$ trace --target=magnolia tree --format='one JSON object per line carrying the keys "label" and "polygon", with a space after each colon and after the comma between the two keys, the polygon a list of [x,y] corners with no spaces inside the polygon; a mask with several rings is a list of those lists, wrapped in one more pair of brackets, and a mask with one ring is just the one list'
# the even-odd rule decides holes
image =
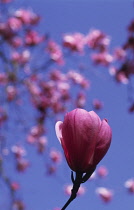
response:
{"label": "magnolia tree", "polygon": [[[101,166],[96,170],[96,166],[104,156],[110,145],[112,133],[109,125],[106,119],[101,121],[98,115],[95,113],[103,108],[103,102],[96,98],[91,101],[93,112],[84,111],[90,86],[89,76],[86,71],[85,59],[90,60],[91,65],[97,68],[105,67],[109,70],[109,74],[119,83],[127,84],[130,88],[129,94],[130,104],[129,111],[134,112],[134,102],[131,96],[132,87],[131,82],[132,75],[134,74],[134,19],[129,23],[127,29],[128,37],[125,43],[120,47],[115,47],[111,54],[109,50],[110,42],[110,37],[102,31],[97,29],[90,30],[88,34],[77,33],[65,33],[57,42],[51,38],[48,32],[40,33],[39,28],[41,17],[33,11],[26,8],[17,8],[12,0],[0,0],[0,147],[0,175],[2,186],[2,190],[7,189],[9,193],[7,197],[8,206],[7,209],[20,210],[24,210],[27,205],[23,201],[20,196],[16,196],[21,189],[21,184],[16,179],[16,174],[27,173],[31,165],[31,161],[26,155],[36,147],[37,155],[47,157],[45,169],[47,176],[55,174],[58,168],[58,163],[62,161],[62,153],[57,149],[53,149],[53,145],[49,144],[48,134],[50,131],[48,122],[51,122],[54,128],[55,122],[60,119],[68,112],[63,122],[57,122],[56,127],[56,132],[64,150],[66,159],[72,171],[76,173],[75,178],[73,172],[71,178],[74,186],[67,185],[65,189],[65,193],[72,196],[62,209],[65,209],[77,194],[83,194],[85,191],[84,186],[80,184],[94,177],[96,172],[99,178],[107,176],[108,170],[105,166]],[[97,193],[105,203],[112,200],[113,192],[105,187],[95,189]],[[126,180],[125,186],[132,193],[134,193],[134,179]],[[6,209],[5,205],[2,209]]]}

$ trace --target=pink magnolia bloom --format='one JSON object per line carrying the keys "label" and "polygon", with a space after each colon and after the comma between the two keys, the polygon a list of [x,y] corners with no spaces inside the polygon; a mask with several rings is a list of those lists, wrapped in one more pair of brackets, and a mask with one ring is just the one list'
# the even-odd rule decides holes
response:
{"label": "pink magnolia bloom", "polygon": [[93,53],[91,56],[91,58],[95,64],[100,64],[104,66],[108,66],[112,61],[113,63],[113,56],[111,55],[107,52],[103,52],[101,53]]}
{"label": "pink magnolia bloom", "polygon": [[30,59],[30,55],[31,57],[30,52],[31,51],[25,50],[21,53],[20,53],[16,51],[12,52],[11,58],[12,62],[17,63],[23,65],[27,63]]}
{"label": "pink magnolia bloom", "polygon": [[8,80],[7,74],[4,72],[0,72],[0,86],[2,84],[6,84]]}
{"label": "pink magnolia bloom", "polygon": [[61,158],[61,153],[60,152],[53,149],[54,150],[51,150],[49,155],[50,155],[51,160],[55,163],[57,163],[61,162],[62,156]]}
{"label": "pink magnolia bloom", "polygon": [[51,59],[57,63],[57,64],[62,65],[64,64],[64,62],[62,50],[60,46],[61,45],[59,45],[55,42],[51,40],[52,41],[49,41],[47,49],[47,51],[50,55]]}
{"label": "pink magnolia bloom", "polygon": [[100,166],[97,171],[98,176],[101,177],[106,177],[108,174],[108,169],[104,166]]}
{"label": "pink magnolia bloom", "polygon": [[110,42],[110,38],[101,31],[96,29],[95,29],[91,31],[87,34],[87,35],[85,39],[88,46],[93,49],[99,49],[100,51],[104,51],[108,47]]}
{"label": "pink magnolia bloom", "polygon": [[[73,186],[72,184],[65,186],[64,190],[65,194],[70,196],[71,195],[71,191]],[[77,195],[79,195],[79,196],[84,194],[86,190],[84,186],[80,186],[79,190],[78,191]]]}
{"label": "pink magnolia bloom", "polygon": [[29,46],[33,46],[38,44],[42,42],[42,40],[43,42],[45,37],[42,36],[35,31],[31,30],[30,30],[26,33],[25,40],[25,44]]}
{"label": "pink magnolia bloom", "polygon": [[30,10],[20,9],[15,11],[14,16],[22,21],[22,23],[27,25],[28,24],[32,24],[33,25],[38,23],[40,19],[40,17],[32,11]]}
{"label": "pink magnolia bloom", "polygon": [[113,197],[113,191],[103,187],[100,187],[96,189],[96,192],[100,197],[103,201],[107,203],[108,202],[110,202]]}
{"label": "pink magnolia bloom", "polygon": [[117,60],[124,60],[122,59],[126,58],[126,51],[122,48],[119,47],[115,49],[114,52],[114,58]]}
{"label": "pink magnolia bloom", "polygon": [[65,34],[63,38],[63,46],[68,48],[73,51],[77,52],[81,52],[80,53],[84,51],[85,39],[84,35],[80,33],[75,33],[73,34]]}
{"label": "pink magnolia bloom", "polygon": [[37,142],[37,148],[39,153],[43,153],[45,151],[47,144],[47,138],[45,136],[41,136],[41,138],[40,136]]}
{"label": "pink magnolia bloom", "polygon": [[103,108],[103,103],[98,99],[94,99],[92,103],[93,103],[93,107],[95,110],[99,110]]}
{"label": "pink magnolia bloom", "polygon": [[84,93],[83,92],[79,92],[76,99],[76,107],[83,108],[86,102],[86,97]]}
{"label": "pink magnolia bloom", "polygon": [[15,48],[21,47],[23,45],[23,41],[21,37],[17,36],[15,37],[10,40],[9,39],[9,44]]}
{"label": "pink magnolia bloom", "polygon": [[15,200],[13,204],[13,209],[18,210],[24,210],[25,208],[25,207],[24,203],[20,200]]}
{"label": "pink magnolia bloom", "polygon": [[112,134],[110,126],[108,124],[106,119],[105,119],[101,121],[98,115],[93,111],[87,112],[86,110],[78,108],[74,110],[66,114],[66,115],[63,122],[59,121],[56,124],[56,133],[59,140],[60,141],[63,148],[66,159],[71,169],[76,172],[89,172],[95,168],[96,166],[104,156],[109,148],[111,141]]}
{"label": "pink magnolia bloom", "polygon": [[74,70],[70,70],[68,73],[68,75],[67,75],[69,79],[71,79],[74,83],[79,85],[84,88],[88,88],[90,85],[89,81],[84,77],[83,76],[83,75],[79,73]]}
{"label": "pink magnolia bloom", "polygon": [[16,87],[12,86],[13,85],[8,85],[6,89],[7,97],[8,101],[10,101],[14,100],[17,95],[17,91]]}
{"label": "pink magnolia bloom", "polygon": [[26,155],[26,151],[22,146],[18,145],[13,145],[15,146],[12,146],[11,150],[14,154],[17,159],[19,159],[24,156]]}
{"label": "pink magnolia bloom", "polygon": [[17,161],[16,168],[18,172],[25,172],[25,171],[29,166],[30,164],[28,160],[24,159],[18,159]]}
{"label": "pink magnolia bloom", "polygon": [[7,23],[0,23],[0,31],[1,37],[2,35],[4,39],[9,40],[15,35],[13,31],[11,29]]}
{"label": "pink magnolia bloom", "polygon": [[14,17],[10,17],[8,20],[8,22],[7,22],[9,27],[14,31],[19,31],[17,30],[21,29],[22,25],[22,23],[18,18]]}
{"label": "pink magnolia bloom", "polygon": [[20,187],[19,183],[14,181],[13,181],[10,186],[13,191],[17,191]]}
{"label": "pink magnolia bloom", "polygon": [[128,179],[125,183],[125,186],[128,190],[129,192],[134,194],[134,178],[130,178],[132,179]]}
{"label": "pink magnolia bloom", "polygon": [[128,84],[129,81],[127,77],[123,71],[119,71],[116,67],[112,66],[111,66],[109,70],[110,75],[115,77],[116,81],[121,83],[124,84]]}

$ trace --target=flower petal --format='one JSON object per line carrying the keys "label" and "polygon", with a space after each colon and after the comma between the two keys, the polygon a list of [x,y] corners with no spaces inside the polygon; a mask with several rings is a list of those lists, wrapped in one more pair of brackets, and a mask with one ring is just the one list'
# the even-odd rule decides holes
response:
{"label": "flower petal", "polygon": [[62,134],[62,128],[63,122],[62,121],[58,121],[55,125],[55,129],[57,137],[61,144]]}
{"label": "flower petal", "polygon": [[95,165],[97,165],[100,161],[105,155],[107,152],[109,148],[111,143],[112,133],[111,129],[106,120],[104,119],[102,122],[98,137],[98,140],[95,151],[93,163]]}
{"label": "flower petal", "polygon": [[63,124],[62,131],[62,140],[61,140],[65,155],[68,162],[71,162],[71,167],[74,171],[78,170],[82,170],[85,171],[92,156],[93,156],[95,147],[96,145],[96,138],[99,132],[101,123],[100,119],[96,113],[92,111],[93,112],[87,112],[86,110],[82,109],[75,109],[67,114],[65,117]]}

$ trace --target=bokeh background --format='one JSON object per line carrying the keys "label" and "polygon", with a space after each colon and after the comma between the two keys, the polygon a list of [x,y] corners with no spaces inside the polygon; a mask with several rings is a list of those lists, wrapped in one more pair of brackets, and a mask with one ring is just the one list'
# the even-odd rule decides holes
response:
{"label": "bokeh background", "polygon": [[[86,193],[83,195],[76,198],[67,209],[70,210],[91,210],[114,210],[127,210],[125,209],[133,210],[134,206],[134,195],[129,194],[124,186],[125,181],[130,178],[134,177],[134,169],[133,165],[134,155],[134,118],[133,113],[128,113],[129,103],[129,85],[117,83],[113,77],[109,73],[109,68],[92,65],[90,60],[87,55],[86,59],[82,61],[86,67],[84,74],[91,81],[91,85],[90,89],[87,93],[87,97],[85,109],[90,111],[93,108],[91,102],[93,98],[98,98],[103,102],[104,106],[102,110],[98,112],[100,119],[107,118],[109,123],[112,128],[113,132],[112,144],[107,154],[99,165],[103,165],[107,167],[109,172],[107,177],[103,179],[94,179],[83,184],[86,189]],[[38,27],[38,31],[48,33],[55,40],[60,43],[63,34],[68,33],[79,32],[84,34],[88,33],[90,29],[100,29],[110,36],[111,40],[110,50],[112,51],[115,46],[121,46],[125,41],[127,37],[127,27],[133,17],[134,11],[134,2],[129,0],[116,1],[104,0],[88,0],[47,0],[43,1],[39,0],[29,0],[27,1],[16,1],[15,6],[26,7],[32,9],[41,16],[41,22]],[[48,175],[45,170],[47,159],[47,153],[42,156],[37,156],[36,150],[31,150],[29,146],[26,151],[31,162],[31,166],[23,175],[16,174],[10,165],[10,158],[8,161],[6,167],[11,173],[21,184],[21,192],[17,195],[24,201],[27,210],[52,210],[55,208],[61,208],[68,198],[68,197],[64,192],[64,188],[67,184],[71,184],[71,180],[70,178],[71,172],[63,156],[63,161],[58,166],[56,173],[52,175]],[[55,120],[50,117],[47,121],[47,133],[49,146],[61,151],[63,155],[61,146],[58,141],[54,130]],[[113,190],[113,198],[111,202],[105,203],[96,195],[95,191],[97,187],[106,187]],[[1,183],[0,197],[1,207],[2,210],[6,209],[8,190],[4,190]],[[68,68],[76,68],[76,63],[80,62],[77,58],[76,61],[70,61]],[[71,103],[68,107],[69,112],[72,108]],[[64,120],[62,115],[60,119],[58,118],[57,120]]]}

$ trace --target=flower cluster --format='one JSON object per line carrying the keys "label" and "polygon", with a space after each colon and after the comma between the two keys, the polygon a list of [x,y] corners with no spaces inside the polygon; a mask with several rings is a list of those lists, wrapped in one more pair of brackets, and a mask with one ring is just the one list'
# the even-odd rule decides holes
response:
{"label": "flower cluster", "polygon": [[129,78],[134,74],[134,20],[132,20],[128,27],[128,37],[126,41],[122,47],[119,47],[115,49],[114,54],[114,59],[120,63],[120,67],[112,66],[114,67],[110,68],[110,73],[115,76],[116,81],[120,82],[121,83],[127,84],[129,82]]}

